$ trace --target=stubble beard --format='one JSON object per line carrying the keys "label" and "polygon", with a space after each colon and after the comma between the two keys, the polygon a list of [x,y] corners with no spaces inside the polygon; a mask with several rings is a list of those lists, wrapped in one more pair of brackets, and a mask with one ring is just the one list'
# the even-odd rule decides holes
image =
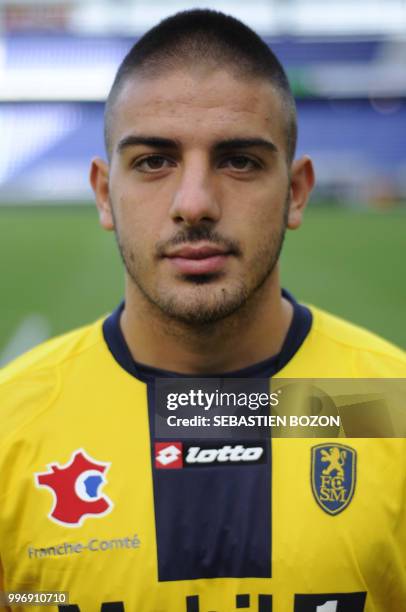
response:
{"label": "stubble beard", "polygon": [[[257,252],[255,260],[250,267],[250,277],[236,279],[231,283],[221,281],[222,275],[184,275],[182,281],[186,288],[184,291],[164,285],[160,288],[147,286],[143,281],[144,276],[141,262],[135,252],[125,246],[120,238],[119,232],[115,232],[119,250],[130,281],[162,319],[185,325],[196,329],[206,327],[224,320],[241,311],[246,317],[251,303],[257,298],[271,276],[278,261],[285,237],[289,204],[288,197],[285,203],[282,226],[265,238]],[[209,239],[210,232],[203,228],[201,233],[204,238]],[[195,230],[193,236],[199,236],[199,230]],[[213,232],[213,238],[217,235]]]}

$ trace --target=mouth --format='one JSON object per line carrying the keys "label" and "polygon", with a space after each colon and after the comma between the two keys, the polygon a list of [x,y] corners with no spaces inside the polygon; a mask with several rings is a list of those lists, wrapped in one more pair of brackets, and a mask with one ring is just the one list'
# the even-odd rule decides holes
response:
{"label": "mouth", "polygon": [[219,273],[224,267],[232,253],[215,245],[184,245],[167,253],[165,257],[174,268],[180,273],[190,275],[198,275]]}

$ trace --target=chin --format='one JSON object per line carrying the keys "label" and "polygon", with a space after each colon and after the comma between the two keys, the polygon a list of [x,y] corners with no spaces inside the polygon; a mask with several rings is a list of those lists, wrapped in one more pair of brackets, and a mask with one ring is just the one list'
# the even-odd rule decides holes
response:
{"label": "chin", "polygon": [[[246,296],[244,292],[239,292],[233,295],[228,292],[223,287],[212,295],[206,287],[204,293],[199,296],[193,295],[193,292],[180,292],[172,299],[161,300],[156,303],[163,313],[174,320],[190,325],[206,325],[215,323],[225,319],[241,308],[246,301]],[[207,278],[202,282],[197,284],[207,285]]]}
{"label": "chin", "polygon": [[190,311],[180,310],[165,310],[165,314],[175,321],[192,327],[197,327],[211,325],[227,318],[233,312],[226,311],[203,309]]}

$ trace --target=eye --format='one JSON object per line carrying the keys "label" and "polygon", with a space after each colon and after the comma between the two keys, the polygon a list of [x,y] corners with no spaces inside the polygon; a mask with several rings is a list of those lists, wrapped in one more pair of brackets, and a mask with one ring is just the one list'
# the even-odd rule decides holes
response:
{"label": "eye", "polygon": [[246,172],[258,169],[261,167],[260,163],[250,157],[243,155],[233,155],[235,156],[230,156],[224,159],[220,162],[220,168],[228,168],[240,172]]}
{"label": "eye", "polygon": [[173,167],[175,164],[174,162],[163,156],[159,155],[150,155],[137,160],[136,160],[133,166],[136,169],[141,172],[148,172],[152,173],[169,167]]}

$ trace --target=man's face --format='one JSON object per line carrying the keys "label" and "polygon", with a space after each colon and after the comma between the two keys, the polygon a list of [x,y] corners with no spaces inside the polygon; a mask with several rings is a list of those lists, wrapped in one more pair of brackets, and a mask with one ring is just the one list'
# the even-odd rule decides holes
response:
{"label": "man's face", "polygon": [[173,72],[153,79],[135,76],[127,80],[115,104],[111,129],[111,162],[109,172],[108,204],[112,209],[111,219],[104,218],[104,227],[114,226],[131,289],[157,306],[167,316],[192,324],[206,323],[221,319],[234,312],[270,283],[284,235],[289,194],[289,170],[286,157],[286,124],[279,95],[267,81],[238,79],[226,71]]}

